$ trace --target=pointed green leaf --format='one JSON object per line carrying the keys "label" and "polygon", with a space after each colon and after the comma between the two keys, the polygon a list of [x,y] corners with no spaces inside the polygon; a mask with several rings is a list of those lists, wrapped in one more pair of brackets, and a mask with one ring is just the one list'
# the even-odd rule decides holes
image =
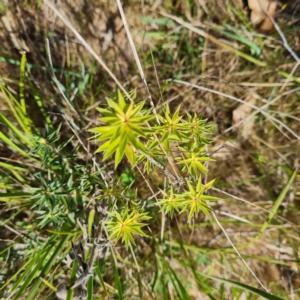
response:
{"label": "pointed green leaf", "polygon": [[117,92],[117,97],[119,105],[122,111],[124,111],[125,107],[126,107],[126,103],[123,95],[121,91],[118,89]]}
{"label": "pointed green leaf", "polygon": [[92,238],[92,227],[94,223],[95,211],[95,209],[91,209],[90,213],[89,211],[88,222],[88,237],[91,238]]}
{"label": "pointed green leaf", "polygon": [[135,161],[135,155],[133,147],[127,143],[126,144],[125,149],[125,153],[131,165],[134,165]]}
{"label": "pointed green leaf", "polygon": [[222,199],[217,197],[207,195],[203,195],[202,194],[201,199],[208,201],[218,201]]}
{"label": "pointed green leaf", "polygon": [[133,117],[135,117],[142,109],[145,103],[143,100],[142,102],[141,102],[132,110],[131,115]]}
{"label": "pointed green leaf", "polygon": [[118,106],[119,105],[112,100],[111,99],[107,99],[107,102],[110,107],[116,111],[119,115],[124,117],[125,115],[125,114],[122,109]]}
{"label": "pointed green leaf", "polygon": [[120,138],[120,142],[118,147],[116,151],[115,158],[115,170],[123,157],[125,149],[127,143],[127,139],[125,131],[124,133]]}

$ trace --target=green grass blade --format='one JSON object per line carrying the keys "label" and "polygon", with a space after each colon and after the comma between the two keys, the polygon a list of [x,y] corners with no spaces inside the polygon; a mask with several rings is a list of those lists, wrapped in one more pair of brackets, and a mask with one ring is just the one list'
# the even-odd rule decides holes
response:
{"label": "green grass blade", "polygon": [[164,267],[164,271],[169,274],[170,279],[176,292],[179,299],[189,300],[191,299],[188,293],[184,287],[176,274],[167,261],[161,256],[161,260]]}
{"label": "green grass blade", "polygon": [[[50,288],[51,290],[56,292],[57,290],[57,288],[52,285],[51,282],[56,282],[56,280],[64,276],[66,273],[67,266],[65,266],[61,264],[57,264],[54,268],[51,269],[51,274],[50,271],[47,275],[47,281],[45,278],[41,278],[43,282],[43,284],[39,289],[40,294],[44,294],[43,293],[46,288]],[[65,250],[61,255],[60,253],[60,257],[64,258],[68,254],[70,253],[71,247],[67,247],[63,250]],[[51,295],[51,293],[48,289],[47,294],[50,295]],[[48,282],[51,286],[50,286],[46,283]]]}
{"label": "green grass blade", "polygon": [[20,173],[14,170],[11,171],[12,174],[19,182],[24,184],[25,187],[25,185],[28,186],[25,182],[26,180],[19,174]]}
{"label": "green grass blade", "polygon": [[[38,260],[38,255],[35,260],[28,260],[24,265],[20,267],[18,271],[5,282],[0,288],[0,290],[4,289],[10,282],[14,281],[17,277],[19,278],[18,281],[20,283],[26,276],[36,262],[37,258]],[[15,282],[15,285],[12,287],[16,286],[16,288],[19,284],[16,284]],[[23,272],[19,277],[17,276],[22,272]],[[11,247],[13,246],[12,244]],[[24,273],[23,271],[24,269]]]}
{"label": "green grass blade", "polygon": [[270,211],[267,219],[263,224],[259,232],[250,242],[243,245],[238,248],[238,249],[242,249],[252,244],[256,241],[261,237],[268,227],[273,218],[276,214],[289,189],[295,178],[297,174],[295,170],[290,177],[289,180],[282,190],[280,194],[274,204],[271,211]]}
{"label": "green grass blade", "polygon": [[170,273],[174,279],[174,280],[177,284],[180,290],[181,297],[179,298],[186,300],[187,298],[187,300],[191,299],[188,293],[182,284],[178,277],[174,271],[170,266],[170,265],[168,266]]}
{"label": "green grass blade", "polygon": [[[235,30],[236,34],[231,33],[224,30],[221,30],[217,28],[211,28],[214,30],[220,33],[242,43],[246,45],[251,49],[251,53],[253,52],[256,56],[260,55],[261,51],[260,47],[259,47],[254,43],[249,40],[240,34],[236,31]],[[231,26],[226,25],[226,27],[232,30],[233,30],[233,27]]]}
{"label": "green grass blade", "polygon": [[12,214],[11,215],[10,217],[5,219],[6,220],[2,222],[2,220],[0,223],[2,227],[4,223],[5,224],[9,222],[14,219],[14,218],[22,212],[23,212],[25,208],[20,208],[19,210]]}
{"label": "green grass blade", "polygon": [[162,290],[163,298],[164,300],[168,300],[169,298],[169,297],[167,289],[167,280],[165,274],[163,273],[161,277],[161,282]]}
{"label": "green grass blade", "polygon": [[[20,276],[19,280],[15,283],[12,289],[12,291],[16,290],[19,286],[20,288],[16,294],[13,299],[19,299],[19,298],[24,292],[28,287],[36,275],[39,271],[46,257],[47,253],[41,250],[38,254],[32,261],[29,266],[25,269],[24,273]],[[27,278],[23,284],[23,281],[28,274],[30,275]],[[36,263],[37,261],[37,263],[33,270],[32,269],[33,265]]]}
{"label": "green grass blade", "polygon": [[[25,99],[24,92],[24,83],[26,59],[26,53],[24,50],[22,53],[20,68],[20,79],[19,83],[20,89],[20,102],[22,111],[25,116],[27,114],[26,109]],[[28,124],[27,125],[28,127]]]}
{"label": "green grass blade", "polygon": [[28,169],[21,167],[17,166],[2,162],[0,162],[0,167],[4,168],[10,171],[14,171],[13,170],[15,171],[28,172]]}
{"label": "green grass blade", "polygon": [[261,229],[259,234],[260,236],[264,233],[268,226],[271,221],[277,212],[279,207],[284,199],[287,193],[297,174],[296,171],[294,171],[289,180],[282,190],[279,196],[275,202],[270,213],[269,214],[267,221],[264,223]]}
{"label": "green grass blade", "polygon": [[95,209],[93,209],[89,212],[88,221],[88,237],[91,238],[92,238],[92,227],[94,223],[95,211]]}
{"label": "green grass blade", "polygon": [[256,59],[253,57],[240,51],[229,45],[224,43],[212,35],[209,34],[203,30],[195,27],[189,23],[183,21],[182,19],[166,13],[161,14],[175,21],[186,28],[192,31],[201,36],[206,38],[217,45],[223,48],[228,50],[238,56],[242,57],[247,60],[257,65],[262,67],[266,67],[267,63],[263,61]]}
{"label": "green grass blade", "polygon": [[[69,286],[71,286],[75,283],[76,279],[76,271],[79,264],[78,264],[77,260],[74,260],[73,267],[72,265],[72,270],[69,281]],[[73,299],[74,289],[69,289],[67,293],[67,300],[71,300]]]}
{"label": "green grass blade", "polygon": [[54,252],[50,255],[50,249],[49,250],[46,254],[51,256],[50,257],[40,274],[38,278],[37,278],[28,295],[26,299],[30,300],[33,299],[37,299],[36,295],[38,294],[38,290],[40,285],[42,282],[41,276],[42,278],[46,278],[46,277],[50,269],[54,263],[57,257],[58,256],[59,256],[63,249],[64,244],[65,244],[70,237],[69,236],[65,236],[60,242],[58,245],[54,244],[52,248],[56,246],[56,248]]}
{"label": "green grass blade", "polygon": [[25,135],[19,130],[4,116],[0,113],[0,122],[4,123],[8,128],[12,130],[15,134],[29,146],[32,146],[34,144],[33,140],[32,140]]}
{"label": "green grass blade", "polygon": [[[82,74],[80,73],[69,70],[62,69],[58,68],[53,68],[53,71],[56,72],[64,74],[68,74],[79,78],[82,78]],[[45,71],[50,73],[52,72],[52,68],[49,68],[41,66],[35,65],[36,64],[27,63],[26,66],[33,69]],[[19,65],[21,64],[19,60],[15,60],[10,58],[5,58],[7,57],[0,56],[0,61],[11,64],[15,65]]]}
{"label": "green grass blade", "polygon": [[93,276],[91,276],[88,281],[87,286],[87,294],[88,292],[87,300],[93,300]]}
{"label": "green grass blade", "polygon": [[24,116],[20,105],[8,89],[1,84],[0,85],[0,89],[3,93],[5,97],[7,103],[10,109],[18,123],[22,128],[25,133],[30,136],[32,135],[30,128],[28,128],[25,124],[29,122],[24,122]]}
{"label": "green grass blade", "polygon": [[34,278],[37,274],[38,273],[41,266],[46,256],[46,253],[40,260],[34,269],[30,274],[25,281],[21,286],[21,287],[18,291],[14,298],[15,300],[20,299],[20,297],[25,291],[29,286],[30,284],[34,279]]}
{"label": "green grass blade", "polygon": [[295,76],[290,76],[292,75],[283,71],[277,71],[278,74],[285,78],[289,78],[290,81],[293,81],[297,83],[300,83],[300,78]]}
{"label": "green grass blade", "polygon": [[6,193],[0,193],[0,198],[13,197],[28,197],[32,196],[32,194],[24,192],[10,192]]}
{"label": "green grass blade", "polygon": [[115,259],[116,258],[112,257],[112,261],[114,273],[114,277],[116,285],[118,291],[119,299],[122,300],[123,298],[123,292],[121,283],[116,264]]}
{"label": "green grass blade", "polygon": [[159,258],[156,254],[155,259],[155,270],[153,282],[151,288],[152,286],[152,290],[154,290],[157,283],[158,283],[159,273]]}
{"label": "green grass blade", "polygon": [[197,283],[198,287],[198,289],[202,291],[207,294],[208,297],[212,300],[217,300],[213,297],[212,292],[213,294],[213,288],[206,284],[205,279],[204,281],[202,276],[201,279],[196,269],[197,265],[198,265],[196,261],[193,260],[193,255],[189,255],[189,252],[184,249],[184,245],[180,242],[181,252],[184,253],[186,258],[188,262],[188,264],[182,261],[180,263],[186,268],[191,270],[193,274],[195,282]]}
{"label": "green grass blade", "polygon": [[37,163],[37,160],[32,157],[27,153],[17,146],[12,140],[7,137],[1,132],[0,133],[0,139],[2,140],[13,149],[24,157],[27,158],[31,158],[29,159],[36,161]]}
{"label": "green grass blade", "polygon": [[213,276],[198,272],[201,276],[209,278],[213,280],[221,282],[241,289],[249,292],[252,294],[254,294],[264,298],[264,299],[275,300],[285,300],[262,290],[249,286],[245,284],[230,280]]}
{"label": "green grass blade", "polygon": [[45,108],[38,92],[33,83],[29,80],[29,84],[33,92],[34,98],[45,120],[50,129],[54,129],[53,125],[52,124],[51,120]]}
{"label": "green grass blade", "polygon": [[106,294],[107,297],[109,294],[106,288],[105,282],[104,281],[99,267],[96,267],[94,271],[95,271],[98,277],[102,287]]}

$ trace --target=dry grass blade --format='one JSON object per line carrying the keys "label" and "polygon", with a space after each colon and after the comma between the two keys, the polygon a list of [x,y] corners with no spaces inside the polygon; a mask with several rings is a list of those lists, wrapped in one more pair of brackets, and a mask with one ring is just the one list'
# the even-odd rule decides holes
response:
{"label": "dry grass blade", "polygon": [[269,106],[274,104],[283,97],[287,95],[295,93],[299,91],[300,91],[300,87],[299,87],[292,89],[281,94],[276,97],[272,100],[263,105],[260,109],[261,110],[257,110],[252,113],[244,119],[238,122],[224,131],[224,133],[231,131],[233,129],[243,123],[252,118],[262,110],[266,110]]}
{"label": "dry grass blade", "polygon": [[237,254],[240,259],[241,259],[243,263],[247,268],[255,279],[265,291],[269,293],[269,291],[259,279],[247,263],[237,249],[234,245],[230,238],[221,224],[218,220],[214,212],[212,212],[212,214],[218,225],[221,229],[232,247]]}
{"label": "dry grass blade", "polygon": [[59,11],[53,3],[48,0],[44,0],[44,2],[64,23],[74,34],[78,40],[89,52],[96,60],[105,70],[111,77],[126,96],[132,101],[134,101],[132,99],[118,79],[117,79],[113,73],[107,66],[103,60],[100,57],[85,40],[74,27],[69,21],[63,14],[63,13]]}
{"label": "dry grass blade", "polygon": [[273,24],[280,36],[283,42],[284,47],[288,50],[295,60],[296,60],[297,64],[300,64],[300,60],[298,56],[295,52],[290,46],[284,34],[277,23],[268,11],[269,10],[266,10],[264,5],[262,4],[261,0],[258,0],[259,3],[262,11],[266,14]]}
{"label": "dry grass blade", "polygon": [[[266,213],[270,214],[272,213],[271,210],[266,209],[256,204],[246,200],[240,197],[238,197],[232,194],[228,193],[227,192],[217,188],[212,187],[214,188],[211,189],[217,192],[228,196],[233,199],[240,201],[248,205],[256,208]],[[289,224],[287,225],[291,227],[296,226],[296,224],[291,222],[285,218],[284,218],[281,216],[277,215],[273,216],[277,219],[287,223]]]}
{"label": "dry grass blade", "polygon": [[154,105],[152,99],[145,76],[142,66],[137,53],[136,48],[131,35],[128,25],[123,8],[120,0],[117,0],[117,3],[126,32],[134,57],[136,64],[140,73],[140,75],[145,87],[150,101],[153,108],[154,113],[156,114],[155,106]]}
{"label": "dry grass blade", "polygon": [[[257,106],[250,103],[246,102],[243,100],[238,98],[221,92],[211,89],[201,86],[184,81],[175,79],[168,79],[165,81],[174,82],[193,87],[202,90],[210,92],[227,98],[249,106],[257,110],[257,111],[261,113],[265,116],[271,121],[275,122],[279,124],[292,134],[295,137],[299,140],[300,140],[300,136],[297,134],[289,127],[285,124],[279,120],[275,118]],[[277,128],[280,130],[278,127]]]}

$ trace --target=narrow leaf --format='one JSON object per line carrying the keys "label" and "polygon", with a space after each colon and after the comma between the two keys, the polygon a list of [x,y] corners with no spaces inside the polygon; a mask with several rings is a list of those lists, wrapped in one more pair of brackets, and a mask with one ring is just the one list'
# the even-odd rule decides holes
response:
{"label": "narrow leaf", "polygon": [[95,211],[95,209],[93,209],[89,212],[88,221],[88,234],[89,238],[92,238],[92,227],[94,223]]}
{"label": "narrow leaf", "polygon": [[262,297],[266,299],[273,300],[285,300],[281,298],[273,295],[269,293],[264,291],[245,284],[238,282],[230,280],[223,278],[216,277],[211,275],[208,275],[200,272],[196,272],[198,273],[204,277],[205,277],[221,282],[240,288],[243,290],[249,291],[250,293],[255,294]]}

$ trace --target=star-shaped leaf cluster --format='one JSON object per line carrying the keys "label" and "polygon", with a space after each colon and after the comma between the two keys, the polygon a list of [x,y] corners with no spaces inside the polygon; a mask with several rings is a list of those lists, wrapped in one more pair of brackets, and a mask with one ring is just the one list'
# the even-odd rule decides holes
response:
{"label": "star-shaped leaf cluster", "polygon": [[213,185],[214,181],[213,180],[206,184],[202,184],[201,177],[200,177],[195,188],[191,182],[187,181],[186,182],[188,189],[178,194],[174,194],[173,187],[171,187],[168,193],[162,192],[165,198],[159,201],[158,203],[161,207],[161,211],[163,211],[167,214],[168,212],[172,218],[174,213],[174,212],[181,213],[188,211],[188,221],[189,223],[194,216],[198,215],[201,210],[206,216],[210,217],[209,213],[210,209],[208,201],[212,201],[221,200],[218,198],[213,196],[205,195],[205,192]]}
{"label": "star-shaped leaf cluster", "polygon": [[188,171],[190,175],[195,176],[199,175],[198,174],[198,170],[205,174],[207,173],[207,167],[202,163],[204,162],[208,162],[213,161],[215,160],[207,156],[205,149],[205,147],[203,147],[203,148],[195,150],[188,151],[184,150],[186,149],[180,148],[183,154],[183,158],[182,156],[176,158],[176,160],[179,164],[183,165],[182,169],[183,173],[184,171]]}
{"label": "star-shaped leaf cluster", "polygon": [[196,187],[195,189],[192,184],[188,181],[187,182],[188,190],[187,190],[180,194],[180,198],[182,199],[182,207],[183,205],[182,211],[189,211],[188,216],[188,222],[190,222],[193,216],[198,215],[201,210],[206,216],[210,218],[209,210],[210,211],[211,210],[208,201],[214,201],[219,200],[221,199],[213,196],[205,195],[204,193],[213,185],[214,181],[214,180],[211,181],[204,185],[203,186],[201,178],[200,176]]}
{"label": "star-shaped leaf cluster", "polygon": [[108,124],[89,130],[92,132],[97,134],[95,141],[104,142],[97,150],[97,152],[104,152],[104,161],[110,157],[115,153],[115,168],[116,168],[125,154],[131,164],[134,164],[135,158],[135,149],[146,151],[146,150],[143,144],[139,139],[139,137],[145,137],[152,131],[147,126],[147,122],[151,120],[154,116],[150,114],[148,110],[143,110],[144,102],[142,102],[136,105],[132,103],[127,105],[123,95],[118,90],[116,99],[107,98],[107,103],[110,109],[97,109],[104,115],[99,120]]}
{"label": "star-shaped leaf cluster", "polygon": [[141,235],[142,237],[147,235],[142,231],[142,227],[146,226],[147,224],[141,222],[151,219],[146,213],[141,213],[134,211],[129,214],[128,212],[128,208],[126,208],[120,213],[116,211],[112,213],[109,212],[109,220],[105,222],[106,227],[109,233],[109,239],[116,239],[116,244],[121,237],[123,242],[124,242],[127,249],[131,243],[135,245],[135,240],[134,242],[133,234]]}

